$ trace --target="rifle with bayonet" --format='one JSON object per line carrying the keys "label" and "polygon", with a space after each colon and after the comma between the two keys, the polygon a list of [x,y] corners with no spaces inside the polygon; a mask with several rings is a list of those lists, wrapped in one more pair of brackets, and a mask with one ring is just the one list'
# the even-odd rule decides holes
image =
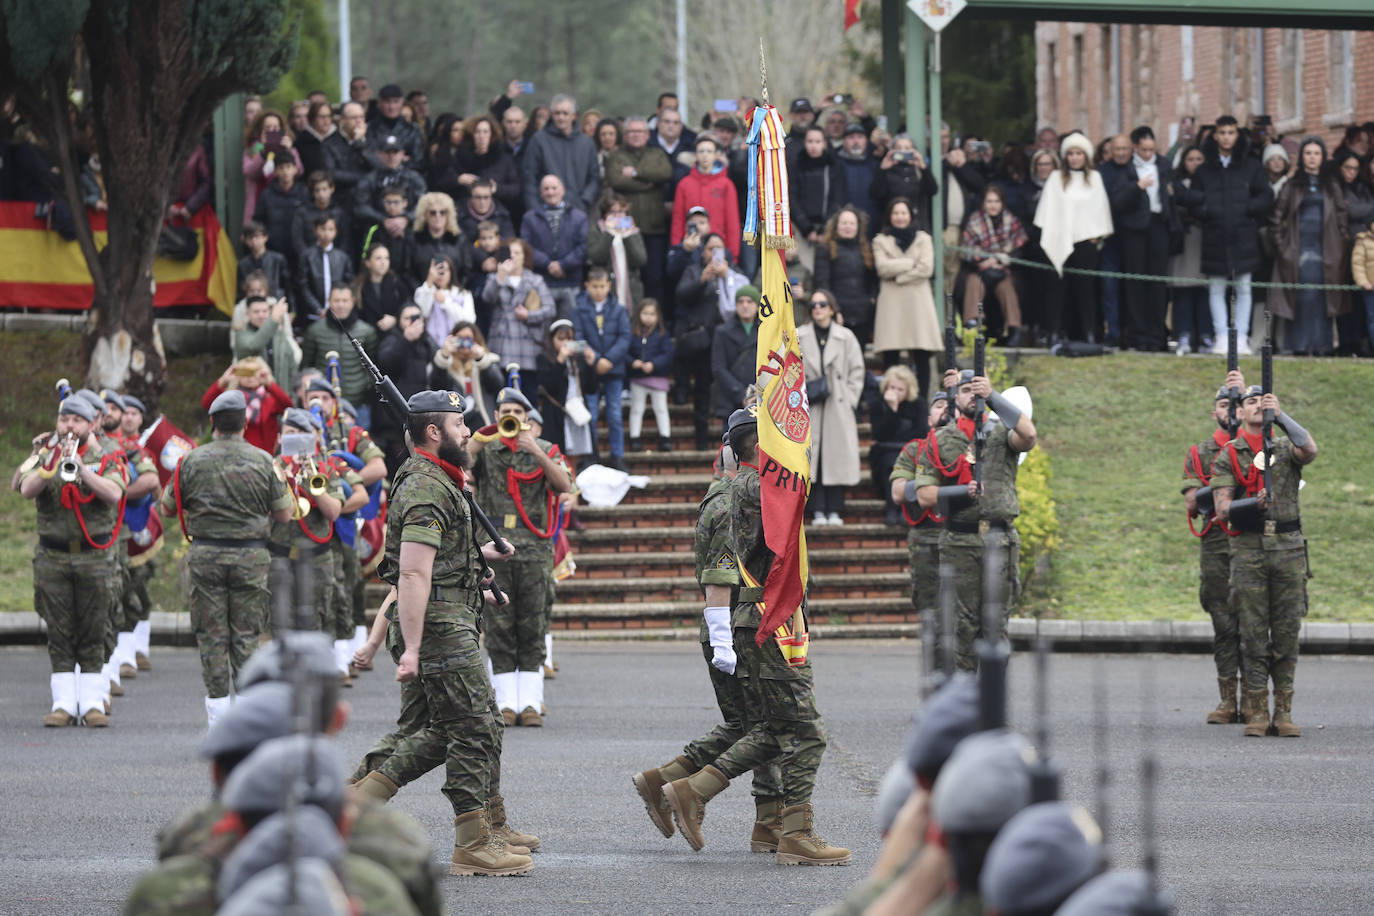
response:
{"label": "rifle with bayonet", "polygon": [[[945,356],[944,368],[947,373],[951,371],[958,372],[957,353],[959,340],[957,327],[954,315],[954,309],[952,296],[946,296],[946,308],[947,320],[944,332]],[[940,425],[954,422],[955,412],[954,406],[958,385],[956,384],[947,389],[947,405]]]}
{"label": "rifle with bayonet", "polygon": [[1002,566],[1008,555],[1006,548],[993,541],[994,536],[990,534],[985,538],[983,551],[982,634],[975,642],[975,651],[979,660],[978,674],[979,686],[979,730],[999,729],[1006,727],[1006,677],[1010,651],[1009,642],[1002,636],[1005,577],[1002,572]]}
{"label": "rifle with bayonet", "polygon": [[[1228,375],[1238,369],[1238,332],[1235,323],[1235,291],[1233,285],[1228,284],[1226,296],[1228,320],[1227,337],[1227,365]],[[1228,386],[1228,433],[1232,440],[1238,435],[1239,423],[1237,414],[1241,393],[1235,386]]]}
{"label": "rifle with bayonet", "polygon": [[[988,436],[984,415],[986,407],[985,400],[982,396],[975,397],[974,410],[975,431],[974,436],[973,480],[977,483],[980,497],[982,489],[983,452]],[[973,373],[975,378],[986,377],[986,330],[984,326],[984,308],[980,298],[977,307],[978,328],[974,346],[974,360]]]}
{"label": "rifle with bayonet", "polygon": [[[1272,461],[1274,410],[1267,408],[1263,411],[1262,424],[1262,470],[1263,489],[1267,499],[1271,499],[1270,482],[1270,473]],[[1265,315],[1265,337],[1261,352],[1262,365],[1261,370],[1261,386],[1263,396],[1273,393],[1273,352],[1271,332],[1272,316],[1266,308]]]}

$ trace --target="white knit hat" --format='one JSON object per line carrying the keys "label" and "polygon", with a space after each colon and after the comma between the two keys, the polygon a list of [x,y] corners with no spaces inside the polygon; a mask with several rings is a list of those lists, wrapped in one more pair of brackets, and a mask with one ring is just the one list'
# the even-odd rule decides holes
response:
{"label": "white knit hat", "polygon": [[1290,156],[1287,151],[1281,144],[1275,143],[1271,143],[1265,147],[1261,159],[1262,164],[1266,164],[1274,156],[1279,156],[1283,158],[1286,163],[1291,162]]}
{"label": "white knit hat", "polygon": [[1095,150],[1090,140],[1080,132],[1075,131],[1064,138],[1061,143],[1060,152],[1061,159],[1066,158],[1068,151],[1075,148],[1084,152],[1090,162],[1094,158]]}

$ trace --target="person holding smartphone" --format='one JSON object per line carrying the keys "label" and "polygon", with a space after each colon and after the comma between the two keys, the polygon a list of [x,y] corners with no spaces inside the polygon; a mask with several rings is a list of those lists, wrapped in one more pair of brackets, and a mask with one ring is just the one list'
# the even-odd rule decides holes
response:
{"label": "person holding smartphone", "polygon": [[869,190],[870,197],[885,211],[892,200],[899,197],[906,198],[914,208],[918,229],[930,231],[930,203],[939,188],[939,184],[923,155],[916,147],[910,135],[903,133],[894,138],[891,149],[884,155]]}
{"label": "person holding smartphone", "polygon": [[258,198],[263,189],[271,182],[279,159],[289,157],[294,161],[298,174],[302,164],[294,147],[294,134],[290,131],[284,116],[274,109],[262,109],[245,133],[245,143],[242,158],[242,171],[245,177],[244,223],[253,218]]}
{"label": "person holding smartphone", "polygon": [[647,261],[646,240],[630,213],[629,202],[625,197],[607,188],[598,198],[599,219],[589,227],[587,239],[587,262],[589,267],[604,267],[611,276],[615,295],[618,301],[630,308],[644,296],[644,285],[640,274]]}

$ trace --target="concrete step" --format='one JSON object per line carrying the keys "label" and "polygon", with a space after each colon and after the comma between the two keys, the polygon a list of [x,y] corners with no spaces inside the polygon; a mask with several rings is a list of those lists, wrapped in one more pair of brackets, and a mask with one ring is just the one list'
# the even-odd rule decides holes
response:
{"label": "concrete step", "polygon": [[[697,502],[675,501],[625,504],[609,507],[582,506],[578,511],[580,520],[590,526],[628,529],[669,525],[695,526],[698,512]],[[855,499],[846,501],[845,523],[881,523],[884,511],[883,501],[875,499]]]}
{"label": "concrete step", "polygon": [[[701,470],[686,467],[679,473],[650,474],[650,483],[645,489],[631,488],[621,504],[657,503],[662,502],[698,502],[712,483],[708,460],[704,465],[697,465]],[[859,483],[846,489],[847,499],[861,500],[873,498],[870,472],[865,468],[861,473]]]}
{"label": "concrete step", "polygon": [[[574,552],[602,550],[617,550],[629,558],[640,552],[664,552],[679,551],[690,554],[694,529],[687,525],[635,528],[633,538],[627,538],[626,531],[613,528],[589,527],[581,532],[569,532],[569,539]],[[892,548],[904,545],[906,535],[902,529],[878,524],[848,524],[843,526],[805,526],[808,548],[853,549]]]}
{"label": "concrete step", "polygon": [[[669,602],[700,594],[695,578],[689,575],[664,577],[633,577],[618,579],[573,577],[558,584],[557,599],[564,604],[596,603],[619,598],[630,611],[642,603]],[[853,574],[844,572],[837,574],[811,574],[807,595],[812,602],[840,598],[880,598],[903,597],[909,593],[910,581],[908,574],[903,572]]]}
{"label": "concrete step", "polygon": [[[577,568],[576,580],[584,579],[617,581],[644,576],[694,576],[694,557],[689,550],[630,554],[617,551],[597,552],[575,553]],[[887,548],[853,549],[809,549],[808,558],[812,575],[828,575],[845,574],[856,576],[872,573],[908,572],[908,554],[905,546]]]}
{"label": "concrete step", "polygon": [[[556,628],[574,630],[650,626],[695,626],[700,622],[702,609],[700,597],[687,600],[651,602],[633,604],[634,618],[627,620],[625,602],[615,602],[577,604],[555,603],[551,614]],[[835,598],[808,602],[809,619],[815,623],[886,623],[919,622],[919,617],[912,608],[908,596],[883,598]]]}

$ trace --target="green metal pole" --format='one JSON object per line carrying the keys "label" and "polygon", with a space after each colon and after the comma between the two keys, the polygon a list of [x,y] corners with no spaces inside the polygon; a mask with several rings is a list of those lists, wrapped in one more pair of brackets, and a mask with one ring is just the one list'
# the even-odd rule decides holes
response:
{"label": "green metal pole", "polygon": [[[905,11],[905,52],[906,112],[905,127],[917,148],[924,148],[926,127],[926,84],[927,72],[926,47],[929,30],[909,7]],[[892,126],[895,134],[895,118]]]}
{"label": "green metal pole", "polygon": [[903,81],[901,49],[902,0],[882,0],[881,12],[883,113],[889,120],[889,127],[894,127],[900,120]]}
{"label": "green metal pole", "polygon": [[213,115],[215,210],[221,225],[233,241],[237,242],[241,232],[245,195],[245,185],[242,170],[244,93],[235,93],[225,99]]}
{"label": "green metal pole", "polygon": [[[940,168],[943,154],[941,147],[941,36],[937,31],[934,36],[929,79],[930,101],[931,158],[928,164],[937,182],[942,184]],[[942,235],[944,218],[943,189],[938,187],[931,204],[931,232],[934,250],[934,261],[933,292],[937,301],[944,301],[945,292],[944,281],[944,244]]]}

